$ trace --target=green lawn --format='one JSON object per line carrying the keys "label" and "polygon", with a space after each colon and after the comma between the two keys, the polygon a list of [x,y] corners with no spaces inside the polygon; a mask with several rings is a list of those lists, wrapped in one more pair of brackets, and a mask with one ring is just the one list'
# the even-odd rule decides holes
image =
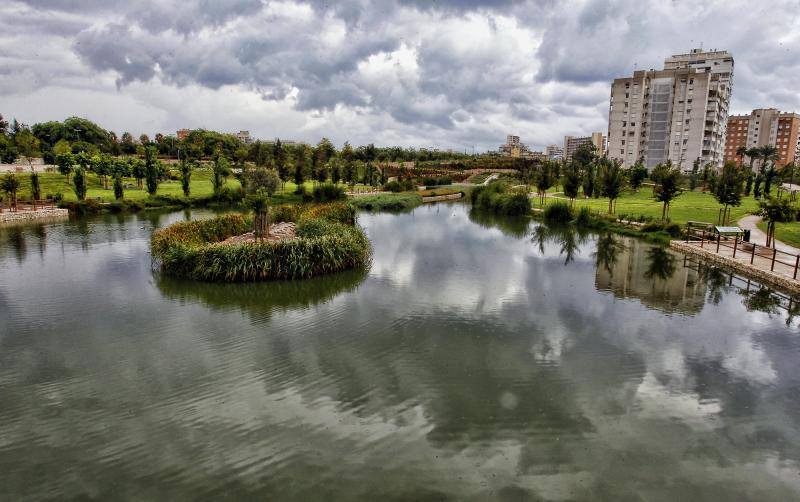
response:
{"label": "green lawn", "polygon": [[[800,222],[792,222],[790,223],[780,223],[776,224],[775,234],[777,239],[785,243],[786,244],[800,248]],[[765,222],[761,222],[757,225],[763,232],[767,233],[767,225]]]}
{"label": "green lawn", "polygon": [[[673,223],[684,224],[689,220],[716,223],[719,215],[720,206],[712,195],[698,191],[693,192],[684,192],[671,203],[669,218]],[[637,192],[628,190],[616,202],[616,215],[635,219],[639,216],[661,219],[662,203],[653,200],[652,187],[643,187]],[[733,208],[731,212],[731,223],[746,215],[755,212],[759,203],[752,197],[743,198],[741,206]],[[606,213],[608,209],[608,198],[586,199],[578,198],[575,202],[576,209],[582,206],[588,206],[594,211]],[[545,199],[547,204],[557,200],[567,200],[561,195]],[[534,202],[535,207],[539,207],[538,197]]]}
{"label": "green lawn", "polygon": [[[57,173],[41,173],[39,177],[42,197],[51,196],[61,192],[65,201],[77,201],[72,185],[67,183],[65,176]],[[201,170],[197,169],[192,174],[190,189],[191,198],[201,198],[213,195],[212,170]],[[86,175],[88,184],[87,199],[101,199],[108,202],[114,201],[113,181],[109,179],[109,189],[104,189],[98,176],[88,171]],[[132,178],[125,178],[124,181],[129,187],[124,190],[124,198],[130,200],[143,200],[148,198],[148,194],[145,188],[136,188],[136,180]],[[181,181],[164,181],[159,184],[157,195],[183,196]],[[30,199],[30,175],[25,173],[17,175],[21,183],[19,195],[20,200]],[[282,193],[291,195],[295,190],[297,185],[288,181],[283,188]],[[240,182],[233,177],[229,177],[226,186],[235,189],[240,187]],[[307,191],[311,192],[314,184],[310,181],[305,183]]]}

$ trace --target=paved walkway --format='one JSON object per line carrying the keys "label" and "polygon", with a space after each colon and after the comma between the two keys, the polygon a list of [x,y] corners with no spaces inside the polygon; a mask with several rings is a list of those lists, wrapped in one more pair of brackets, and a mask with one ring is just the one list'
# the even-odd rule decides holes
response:
{"label": "paved walkway", "polygon": [[[738,221],[738,224],[741,229],[751,231],[750,241],[758,245],[766,245],[766,233],[759,229],[757,225],[762,219],[759,215],[748,215]],[[775,239],[775,246],[778,250],[793,254],[800,254],[800,249],[794,247],[784,243]]]}

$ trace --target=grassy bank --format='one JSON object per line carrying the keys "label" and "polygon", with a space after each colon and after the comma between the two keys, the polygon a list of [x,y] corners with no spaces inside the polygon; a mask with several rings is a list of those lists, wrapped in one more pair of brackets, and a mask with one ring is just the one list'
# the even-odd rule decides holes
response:
{"label": "grassy bank", "polygon": [[372,210],[403,211],[412,209],[422,203],[422,196],[417,193],[411,192],[402,192],[398,193],[392,193],[369,195],[353,197],[350,199],[352,204],[359,209]]}
{"label": "grassy bank", "polygon": [[[669,220],[683,226],[688,221],[703,221],[713,223],[717,221],[721,206],[711,194],[698,191],[684,192],[670,204]],[[637,192],[627,189],[616,202],[615,216],[619,218],[640,221],[661,220],[662,204],[654,200],[651,187],[643,187]],[[731,209],[731,221],[735,223],[741,218],[756,211],[758,207],[758,202],[753,196],[742,198],[742,205]],[[587,207],[593,211],[600,213],[606,213],[608,208],[608,198],[584,199],[575,199],[574,209],[578,210],[582,207]],[[545,199],[545,205],[558,201],[567,201],[562,193]],[[537,200],[536,207],[540,207]]]}

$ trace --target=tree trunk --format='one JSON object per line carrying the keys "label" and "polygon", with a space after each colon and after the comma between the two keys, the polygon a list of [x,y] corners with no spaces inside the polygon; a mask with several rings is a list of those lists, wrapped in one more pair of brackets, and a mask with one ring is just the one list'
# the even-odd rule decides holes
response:
{"label": "tree trunk", "polygon": [[611,214],[613,214],[613,199],[609,199],[608,213]]}
{"label": "tree trunk", "polygon": [[663,203],[662,212],[662,220],[666,220],[667,208],[667,202],[665,202]]}

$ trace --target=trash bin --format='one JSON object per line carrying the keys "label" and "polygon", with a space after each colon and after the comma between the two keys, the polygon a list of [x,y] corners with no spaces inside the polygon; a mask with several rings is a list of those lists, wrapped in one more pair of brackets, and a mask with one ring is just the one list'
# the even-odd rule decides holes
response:
{"label": "trash bin", "polygon": [[743,231],[743,236],[742,240],[745,242],[750,242],[751,230],[747,229]]}

